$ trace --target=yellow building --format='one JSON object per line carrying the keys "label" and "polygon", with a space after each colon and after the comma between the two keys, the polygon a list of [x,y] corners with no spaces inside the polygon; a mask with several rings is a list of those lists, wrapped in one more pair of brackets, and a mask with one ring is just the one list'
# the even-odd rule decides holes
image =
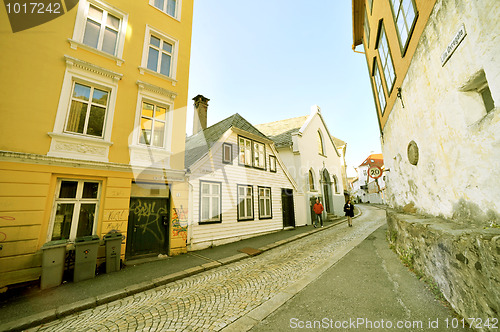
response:
{"label": "yellow building", "polygon": [[[121,232],[127,238],[122,243],[122,260],[160,254],[174,255],[186,251],[186,235],[188,193],[184,167],[185,128],[193,7],[193,0],[82,0],[61,2],[60,14],[44,23],[22,30],[9,11],[23,11],[24,7],[0,8],[0,68],[2,88],[0,138],[0,287],[38,279],[41,273],[41,248],[47,241],[68,240],[68,253],[77,237],[92,235],[103,236],[113,230]],[[105,249],[100,246],[98,264],[103,262]]]}

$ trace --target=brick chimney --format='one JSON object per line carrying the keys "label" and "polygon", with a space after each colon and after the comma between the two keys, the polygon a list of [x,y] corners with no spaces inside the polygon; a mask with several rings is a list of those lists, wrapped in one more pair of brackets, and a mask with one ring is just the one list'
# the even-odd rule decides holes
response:
{"label": "brick chimney", "polygon": [[193,135],[207,128],[207,115],[208,103],[209,99],[201,95],[197,95],[197,96],[193,98],[194,102],[194,108],[193,131]]}

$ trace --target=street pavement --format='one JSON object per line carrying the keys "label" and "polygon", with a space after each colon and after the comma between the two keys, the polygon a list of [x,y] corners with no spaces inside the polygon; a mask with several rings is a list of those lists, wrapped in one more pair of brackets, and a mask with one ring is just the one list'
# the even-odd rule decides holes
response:
{"label": "street pavement", "polygon": [[[246,331],[252,328],[256,331],[283,331],[304,327],[317,321],[332,322],[331,328],[335,328],[335,322],[363,318],[380,325],[380,321],[422,321],[423,329],[406,329],[418,331],[423,330],[433,321],[444,324],[447,318],[451,324],[453,317],[450,311],[435,300],[426,286],[402,265],[385,240],[385,211],[369,206],[362,206],[363,215],[354,219],[354,227],[347,227],[346,223],[330,224],[321,229],[303,228],[300,233],[276,234],[266,240],[260,237],[240,245],[263,249],[263,253],[253,257],[240,253],[235,255],[228,247],[218,252],[214,251],[199,252],[183,257],[205,258],[204,269],[199,266],[185,269],[178,273],[182,278],[152,279],[162,286],[153,288],[147,283],[128,285],[131,296],[123,297],[123,291],[115,290],[115,302],[111,293],[99,305],[99,298],[92,298],[93,305],[82,311],[86,307],[76,305],[72,315],[67,311],[57,319],[30,328],[29,331],[109,331]],[[143,264],[143,268],[128,268],[110,275],[118,276],[126,271],[144,272],[158,266],[152,264]],[[0,329],[22,327],[22,318],[5,325],[0,325]],[[67,295],[70,299],[77,288],[67,287]],[[99,277],[87,283],[89,288],[98,281]],[[63,310],[59,306],[53,319]],[[5,311],[1,308],[0,317],[4,317]],[[38,321],[31,316],[31,325]],[[47,315],[47,311],[38,313],[39,316]],[[117,284],[122,278],[115,277]]]}

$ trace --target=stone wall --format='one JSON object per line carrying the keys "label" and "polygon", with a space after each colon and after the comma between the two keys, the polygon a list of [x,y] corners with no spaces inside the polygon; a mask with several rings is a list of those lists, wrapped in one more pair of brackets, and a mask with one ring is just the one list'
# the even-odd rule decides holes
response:
{"label": "stone wall", "polygon": [[439,218],[428,218],[421,216],[400,213],[387,209],[388,237],[400,255],[404,256],[412,262],[415,269],[434,279],[444,295],[455,311],[465,318],[500,319],[500,228],[486,228],[465,223],[458,223]]}

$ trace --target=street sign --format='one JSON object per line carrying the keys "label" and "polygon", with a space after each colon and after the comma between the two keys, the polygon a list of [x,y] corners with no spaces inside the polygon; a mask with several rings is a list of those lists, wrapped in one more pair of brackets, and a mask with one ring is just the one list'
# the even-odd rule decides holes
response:
{"label": "street sign", "polygon": [[368,173],[369,177],[374,178],[372,179],[377,179],[382,176],[382,171],[380,167],[378,166],[372,166],[368,169]]}

